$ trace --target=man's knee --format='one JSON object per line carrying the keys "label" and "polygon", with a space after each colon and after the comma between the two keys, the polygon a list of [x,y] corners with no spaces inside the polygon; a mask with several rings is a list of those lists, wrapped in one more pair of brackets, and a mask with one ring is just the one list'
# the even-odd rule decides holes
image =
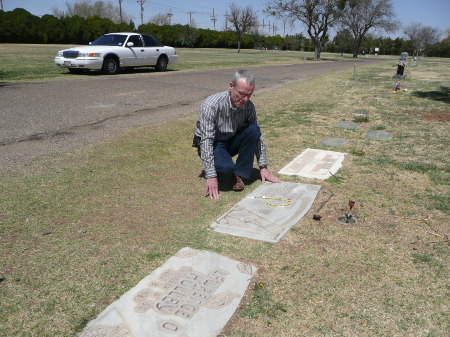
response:
{"label": "man's knee", "polygon": [[255,124],[249,124],[245,131],[247,133],[250,135],[255,137],[258,138],[261,136],[261,133],[259,125]]}
{"label": "man's knee", "polygon": [[234,163],[230,163],[224,164],[226,163],[217,164],[216,162],[215,169],[216,167],[216,172],[221,175],[232,175],[234,172]]}

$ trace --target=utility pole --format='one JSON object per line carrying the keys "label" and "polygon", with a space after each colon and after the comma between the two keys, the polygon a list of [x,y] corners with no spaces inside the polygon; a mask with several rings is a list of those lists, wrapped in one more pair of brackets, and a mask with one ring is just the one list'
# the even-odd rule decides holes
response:
{"label": "utility pole", "polygon": [[119,7],[120,23],[124,22],[123,21],[122,10],[122,1],[124,0],[118,0],[119,2]]}
{"label": "utility pole", "polygon": [[137,0],[137,3],[140,4],[141,10],[141,25],[143,25],[143,14],[144,10],[143,6],[145,2],[145,0]]}
{"label": "utility pole", "polygon": [[192,26],[192,14],[196,13],[194,12],[188,12],[188,13],[190,17],[190,26]]}
{"label": "utility pole", "polygon": [[213,15],[211,17],[211,21],[213,21],[214,26],[214,30],[216,30],[216,26],[215,26],[217,19],[214,13],[214,7],[213,10]]}
{"label": "utility pole", "polygon": [[0,10],[4,11],[3,2],[4,1],[0,0],[0,8],[1,6]]}
{"label": "utility pole", "polygon": [[169,12],[167,15],[169,19],[169,25],[171,25],[171,18],[173,15],[171,12],[171,8]]}
{"label": "utility pole", "polygon": [[228,27],[229,15],[227,11],[224,16],[225,16],[225,30],[228,31]]}

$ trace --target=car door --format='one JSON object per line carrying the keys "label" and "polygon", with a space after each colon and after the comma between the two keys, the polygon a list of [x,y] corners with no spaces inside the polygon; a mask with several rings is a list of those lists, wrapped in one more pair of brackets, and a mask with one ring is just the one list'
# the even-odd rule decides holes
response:
{"label": "car door", "polygon": [[163,47],[162,43],[152,36],[148,35],[142,35],[144,41],[145,47],[145,61],[146,65],[148,65],[152,66],[156,65],[158,58],[161,53],[160,49]]}
{"label": "car door", "polygon": [[[145,64],[145,51],[142,39],[141,39],[140,35],[131,35],[128,39],[125,46],[130,52],[125,56],[124,61],[125,66],[141,66]],[[134,45],[130,47],[130,41]]]}

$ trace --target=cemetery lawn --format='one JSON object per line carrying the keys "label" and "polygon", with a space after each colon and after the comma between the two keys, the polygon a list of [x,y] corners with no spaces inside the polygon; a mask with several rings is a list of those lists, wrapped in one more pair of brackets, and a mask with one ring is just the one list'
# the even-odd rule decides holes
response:
{"label": "cemetery lawn", "polygon": [[[256,265],[259,270],[237,312],[222,332],[220,337],[299,336],[449,336],[449,283],[450,87],[450,61],[421,60],[416,67],[407,67],[401,91],[394,94],[396,61],[358,68],[356,80],[352,70],[336,72],[300,82],[292,82],[277,90],[258,94],[253,98],[268,147],[269,166],[275,173],[308,147],[348,153],[343,166],[333,178],[323,181],[287,176],[280,177],[286,181],[320,184],[322,188],[310,212],[275,244],[221,234],[208,230],[209,225],[260,184],[257,179],[241,193],[223,191],[218,202],[205,198],[200,159],[191,145],[196,113],[170,122],[134,129],[120,136],[77,151],[40,158],[28,165],[1,172],[0,187],[1,282],[0,327],[4,336],[72,336],[106,307],[183,247],[207,250]],[[355,121],[354,110],[366,110],[370,113],[357,130],[336,128],[338,121]],[[336,219],[347,211],[349,199],[356,202],[352,212],[358,223],[352,226],[339,224]],[[330,136],[346,138],[352,142],[341,148],[322,147],[319,143]],[[366,140],[365,136],[370,129],[390,132],[394,138],[384,141]],[[322,221],[312,220],[312,214],[333,194],[320,212]]]}
{"label": "cemetery lawn", "polygon": [[[66,69],[61,69],[55,65],[54,58],[59,50],[71,48],[75,45],[63,45],[13,44],[0,44],[0,85],[7,83],[31,81],[55,80],[66,79],[89,80],[91,76],[75,76]],[[198,70],[247,66],[292,64],[312,62],[313,52],[292,52],[249,50],[242,50],[239,54],[232,49],[176,48],[179,59],[178,63],[168,65],[168,71],[175,70]],[[323,53],[323,59],[328,61],[348,59],[349,55],[344,55],[329,53]],[[154,72],[154,68],[138,68],[134,70],[123,70],[128,72],[133,71],[137,73],[148,72]],[[98,75],[98,72],[90,71],[91,75]]]}

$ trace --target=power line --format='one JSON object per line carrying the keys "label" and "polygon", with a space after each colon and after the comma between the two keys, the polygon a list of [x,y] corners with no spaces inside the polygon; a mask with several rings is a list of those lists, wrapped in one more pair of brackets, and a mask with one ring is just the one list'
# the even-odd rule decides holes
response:
{"label": "power line", "polygon": [[[151,1],[151,5],[158,5],[164,7],[168,7],[172,9],[175,9],[181,12],[185,12],[189,9],[183,8],[182,8],[174,6],[163,4]],[[201,11],[196,11],[195,13],[202,15],[209,15],[209,13]],[[187,13],[189,13],[188,11]]]}

